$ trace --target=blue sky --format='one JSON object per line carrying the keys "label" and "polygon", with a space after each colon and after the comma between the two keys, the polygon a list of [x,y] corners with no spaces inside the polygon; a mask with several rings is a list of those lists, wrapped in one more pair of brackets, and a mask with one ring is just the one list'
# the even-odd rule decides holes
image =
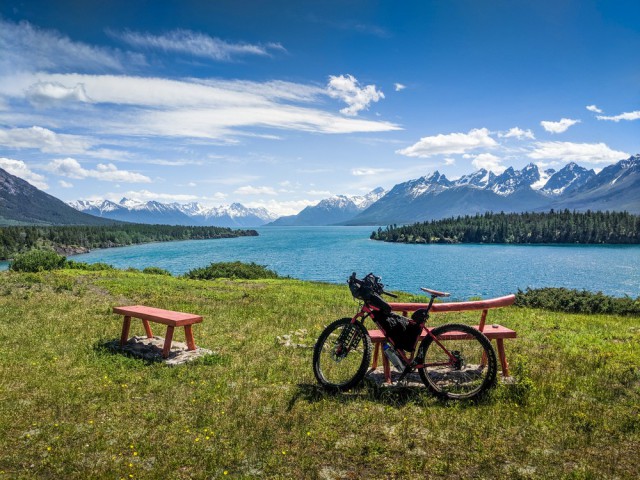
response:
{"label": "blue sky", "polygon": [[531,162],[556,169],[571,161],[596,170],[640,151],[640,2],[630,1],[329,1],[125,1],[63,1],[5,1],[0,6],[0,166],[63,200],[108,198],[116,201],[123,197],[184,203],[194,201],[210,206],[236,202],[252,207],[263,206],[278,214],[291,214],[332,194],[363,194],[378,186],[386,187],[439,170],[451,179],[483,167],[499,172],[509,165],[518,169]]}

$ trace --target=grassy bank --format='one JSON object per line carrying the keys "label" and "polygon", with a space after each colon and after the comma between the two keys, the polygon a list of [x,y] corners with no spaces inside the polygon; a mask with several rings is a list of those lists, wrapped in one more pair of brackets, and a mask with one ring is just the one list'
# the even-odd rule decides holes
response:
{"label": "grassy bank", "polygon": [[[481,404],[443,404],[422,389],[382,389],[369,385],[349,394],[329,395],[316,388],[311,368],[312,348],[285,347],[276,338],[290,333],[294,343],[312,346],[323,327],[334,319],[353,314],[356,307],[346,287],[290,280],[200,281],[120,271],[93,272],[62,270],[37,274],[5,272],[0,275],[0,478],[526,478],[637,478],[640,470],[636,457],[640,447],[640,318],[605,315],[569,315],[524,308],[510,308],[490,313],[490,320],[517,330],[520,337],[505,344],[516,383],[502,384]],[[217,353],[198,364],[170,368],[111,353],[102,344],[118,337],[122,319],[110,313],[113,305],[142,304],[202,314],[206,320],[194,330],[196,343]],[[476,323],[475,313],[436,315],[433,324],[455,321]],[[142,334],[142,325],[134,321],[131,333]]]}

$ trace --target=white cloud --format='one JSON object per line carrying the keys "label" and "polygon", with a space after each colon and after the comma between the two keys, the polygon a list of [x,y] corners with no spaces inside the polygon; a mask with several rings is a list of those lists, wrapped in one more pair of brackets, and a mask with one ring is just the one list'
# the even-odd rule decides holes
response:
{"label": "white cloud", "polygon": [[485,169],[493,172],[499,174],[503,172],[506,168],[501,163],[502,159],[490,153],[483,153],[472,157],[473,159],[471,163],[477,169]]}
{"label": "white cloud", "polygon": [[364,167],[366,168],[356,168],[352,169],[351,173],[355,176],[365,176],[378,175],[392,170],[385,168],[368,168]]}
{"label": "white cloud", "polygon": [[628,153],[611,149],[604,143],[583,143],[561,142],[536,142],[534,145],[535,149],[528,154],[529,157],[536,160],[559,160],[564,163],[570,162],[598,164],[606,164],[613,163],[630,156]]}
{"label": "white cloud", "polygon": [[60,186],[64,188],[73,188],[73,184],[69,182],[63,181],[65,180],[60,180],[59,183]]}
{"label": "white cloud", "polygon": [[595,105],[589,105],[585,107],[587,110],[595,113],[603,113],[603,111]]}
{"label": "white cloud", "polygon": [[445,165],[449,166],[450,165],[454,165],[456,161],[455,160],[454,158],[449,158],[451,157],[443,159],[445,160]]}
{"label": "white cloud", "polygon": [[327,92],[330,97],[340,99],[349,105],[339,111],[346,115],[353,116],[357,115],[360,110],[367,109],[370,103],[379,101],[384,98],[383,92],[376,89],[376,85],[369,85],[361,87],[358,81],[351,75],[330,76],[327,88]]}
{"label": "white cloud", "polygon": [[307,194],[315,196],[328,197],[332,195],[333,194],[329,191],[325,190],[310,190],[306,192]]}
{"label": "white cloud", "polygon": [[38,126],[34,126],[30,128],[17,128],[0,130],[0,145],[11,148],[22,149],[38,149],[45,153],[53,153],[74,154],[85,153],[87,149],[91,147],[92,143],[88,138],[76,135],[58,134],[48,129]]}
{"label": "white cloud", "polygon": [[268,56],[271,51],[285,51],[281,44],[273,43],[263,45],[244,43],[232,43],[200,33],[182,29],[178,29],[161,35],[153,35],[149,33],[143,33],[128,31],[117,33],[109,30],[110,35],[119,39],[135,47],[156,49],[168,52],[179,53],[216,60],[231,60],[233,56],[246,55]]}
{"label": "white cloud", "polygon": [[435,136],[423,137],[415,144],[407,148],[395,151],[400,154],[411,157],[427,157],[440,154],[447,155],[456,154],[460,154],[480,148],[490,148],[498,145],[496,141],[489,135],[489,130],[485,128],[473,129],[466,133],[462,133],[440,134]]}
{"label": "white cloud", "polygon": [[154,192],[144,189],[141,190],[121,192],[109,192],[104,194],[85,196],[82,200],[100,200],[107,199],[117,203],[124,197],[135,202],[145,203],[149,201],[156,201],[164,203],[183,203],[197,202],[206,207],[218,206],[223,202],[227,195],[219,191],[207,196],[202,196],[190,194],[183,194]]}
{"label": "white cloud", "polygon": [[26,92],[26,96],[32,104],[43,106],[59,103],[70,102],[91,102],[86,93],[84,85],[80,83],[72,87],[67,87],[57,82],[39,82],[30,86]]}
{"label": "white cloud", "polygon": [[0,19],[0,45],[2,45],[2,56],[0,56],[0,70],[13,71],[48,71],[53,69],[64,70],[71,68],[87,71],[122,70],[124,63],[130,64],[134,62],[143,63],[142,57],[128,55],[116,50],[94,47],[80,42],[76,42],[54,30],[47,30],[36,27],[27,22],[14,23]]}
{"label": "white cloud", "polygon": [[575,124],[580,123],[580,120],[569,119],[567,118],[562,118],[559,122],[547,121],[541,121],[540,123],[543,128],[547,131],[553,133],[562,133],[566,131],[570,127]]}
{"label": "white cloud", "polygon": [[394,88],[396,92],[398,92],[406,88],[406,86],[400,83],[394,83]]}
{"label": "white cloud", "polygon": [[98,164],[95,170],[84,169],[79,162],[72,158],[66,158],[64,159],[58,159],[54,160],[47,165],[47,169],[53,173],[70,178],[78,179],[93,178],[104,181],[132,183],[150,183],[151,179],[144,175],[137,173],[124,170],[119,170],[114,164]]}
{"label": "white cloud", "polygon": [[316,200],[305,200],[277,201],[273,199],[266,201],[243,202],[243,205],[250,208],[264,208],[273,213],[280,216],[290,215],[294,215],[298,213],[307,206],[317,205],[318,201]]}
{"label": "white cloud", "polygon": [[[103,135],[158,136],[200,138],[212,141],[233,141],[232,136],[255,134],[246,129],[258,127],[325,133],[373,132],[399,130],[399,126],[388,122],[349,118],[306,106],[287,104],[288,101],[311,102],[321,90],[303,85],[294,88],[295,84],[271,82],[264,84],[240,81],[200,82],[126,76],[66,74],[30,74],[0,76],[0,94],[20,99],[24,97],[24,91],[38,82],[57,83],[68,88],[82,83],[86,95],[92,99],[91,112],[81,111],[76,116],[57,118],[57,124],[64,128],[66,122],[73,126],[86,121],[89,114]],[[358,99],[354,99],[350,108],[358,109],[364,106]],[[109,115],[101,114],[103,108],[109,108]]]}
{"label": "white cloud", "polygon": [[524,130],[516,126],[508,130],[507,133],[503,133],[499,134],[500,137],[507,138],[516,138],[520,140],[525,139],[535,139],[533,132],[530,129]]}
{"label": "white cloud", "polygon": [[262,186],[258,187],[254,187],[250,185],[241,187],[234,191],[235,194],[246,195],[277,195],[277,193],[272,187]]}
{"label": "white cloud", "polygon": [[48,187],[45,177],[30,170],[30,168],[22,161],[2,157],[0,160],[0,167],[12,175],[16,176],[28,182],[32,185],[41,190],[46,190]]}
{"label": "white cloud", "polygon": [[621,120],[633,121],[634,120],[640,119],[640,110],[629,112],[625,112],[621,114],[614,116],[604,116],[598,115],[596,119],[618,122]]}

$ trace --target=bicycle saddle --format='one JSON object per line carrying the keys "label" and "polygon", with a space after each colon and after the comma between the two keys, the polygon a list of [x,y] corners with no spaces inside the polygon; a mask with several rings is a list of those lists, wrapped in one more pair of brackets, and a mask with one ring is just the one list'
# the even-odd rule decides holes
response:
{"label": "bicycle saddle", "polygon": [[451,293],[446,292],[442,292],[430,289],[424,287],[420,287],[421,290],[428,293],[433,296],[438,297],[449,297]]}

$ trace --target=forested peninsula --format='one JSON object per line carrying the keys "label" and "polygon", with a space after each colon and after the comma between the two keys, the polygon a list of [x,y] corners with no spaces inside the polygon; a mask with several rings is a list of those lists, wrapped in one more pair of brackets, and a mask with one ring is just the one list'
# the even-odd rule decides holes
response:
{"label": "forested peninsula", "polygon": [[472,216],[460,216],[403,226],[392,225],[372,232],[370,239],[400,243],[484,243],[509,244],[640,244],[640,216],[622,212],[572,212],[568,210],[558,211],[551,210],[547,213],[489,213]]}
{"label": "forested peninsula", "polygon": [[136,224],[120,224],[103,226],[12,226],[0,227],[0,260],[12,259],[15,254],[24,252],[34,248],[52,249],[59,253],[67,255],[87,252],[92,249],[124,246],[145,243],[200,239],[209,239],[230,238],[242,236],[258,236],[256,230],[233,230],[229,228],[210,226],[179,226]]}

